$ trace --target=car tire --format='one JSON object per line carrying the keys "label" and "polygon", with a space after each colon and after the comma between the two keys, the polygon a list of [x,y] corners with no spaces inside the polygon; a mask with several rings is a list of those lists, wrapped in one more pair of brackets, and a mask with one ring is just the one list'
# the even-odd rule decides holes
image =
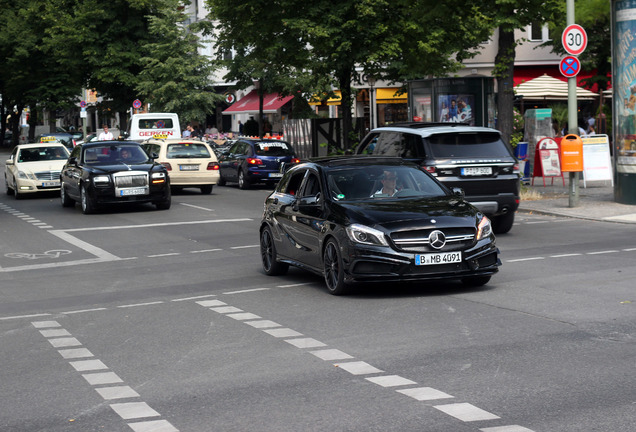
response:
{"label": "car tire", "polygon": [[265,227],[261,232],[260,241],[260,246],[263,270],[267,275],[272,276],[283,275],[287,273],[289,266],[288,264],[279,262],[277,260],[277,255],[273,237],[269,227]]}
{"label": "car tire", "polygon": [[213,185],[205,185],[200,188],[202,194],[207,195],[211,194],[211,193],[213,189]]}
{"label": "car tire", "polygon": [[240,189],[245,190],[249,189],[250,185],[246,175],[242,169],[238,173],[238,185]]}
{"label": "car tire", "polygon": [[82,212],[85,214],[89,214],[94,213],[96,208],[92,198],[90,196],[87,191],[87,188],[85,184],[82,184],[80,191],[80,196]]}
{"label": "car tire", "polygon": [[222,178],[224,177],[219,177],[219,179],[217,183],[218,186],[225,186],[226,184],[226,180]]}
{"label": "car tire", "polygon": [[168,196],[167,198],[162,201],[154,203],[157,209],[158,210],[166,210],[170,209],[171,205],[171,196]]}
{"label": "car tire", "polygon": [[9,196],[14,194],[14,189],[10,187],[5,175],[6,194],[9,195]]}
{"label": "car tire", "polygon": [[514,222],[515,212],[509,212],[499,216],[494,217],[492,223],[493,221],[493,232],[496,234],[503,234],[509,232],[513,226]]}
{"label": "car tire", "polygon": [[490,275],[486,276],[477,276],[462,278],[461,281],[464,286],[471,287],[479,287],[485,285],[490,281],[491,277]]}
{"label": "car tire", "polygon": [[60,189],[60,194],[61,202],[63,207],[70,207],[74,206],[74,200],[69,197],[67,193],[65,185],[62,182]]}
{"label": "car tire", "polygon": [[349,287],[344,280],[344,267],[338,243],[333,239],[329,239],[324,247],[323,256],[323,273],[327,289],[332,295],[340,295],[344,294],[348,291]]}
{"label": "car tire", "polygon": [[18,190],[17,184],[14,179],[13,189],[13,194],[16,200],[21,200],[23,197],[24,199],[24,194],[19,193],[19,188]]}

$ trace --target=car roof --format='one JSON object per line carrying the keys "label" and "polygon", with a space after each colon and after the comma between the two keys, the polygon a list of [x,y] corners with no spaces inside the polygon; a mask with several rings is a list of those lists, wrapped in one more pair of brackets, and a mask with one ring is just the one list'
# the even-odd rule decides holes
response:
{"label": "car roof", "polygon": [[176,144],[180,143],[199,144],[209,144],[202,140],[195,139],[177,138],[150,138],[143,141],[142,144],[149,143],[157,143]]}
{"label": "car roof", "polygon": [[16,148],[21,149],[36,148],[40,148],[44,146],[66,148],[66,147],[63,143],[57,142],[39,142],[41,143],[36,143],[20,144],[16,146]]}
{"label": "car roof", "polygon": [[283,142],[289,145],[289,142],[284,140],[277,139],[271,138],[265,138],[261,139],[257,138],[238,138],[239,141],[244,141],[249,143],[252,144],[264,142]]}
{"label": "car roof", "polygon": [[43,133],[37,136],[40,136],[38,137],[55,136],[61,136],[72,137],[72,134],[68,132],[51,132],[47,133]]}
{"label": "car roof", "polygon": [[502,134],[498,130],[491,128],[479,126],[472,126],[466,123],[444,123],[410,122],[406,122],[402,123],[396,123],[389,126],[381,127],[373,129],[371,132],[393,131],[407,133],[416,134],[425,137],[437,134],[454,133],[472,133],[483,132]]}
{"label": "car roof", "polygon": [[375,156],[369,155],[360,155],[348,156],[333,156],[314,158],[302,162],[296,166],[316,165],[329,168],[331,167],[346,166],[361,166],[384,165],[400,165],[417,167],[417,165],[398,157]]}
{"label": "car roof", "polygon": [[105,145],[114,146],[140,146],[140,144],[134,141],[95,141],[97,142],[93,142],[83,143],[82,146],[84,148],[101,147]]}

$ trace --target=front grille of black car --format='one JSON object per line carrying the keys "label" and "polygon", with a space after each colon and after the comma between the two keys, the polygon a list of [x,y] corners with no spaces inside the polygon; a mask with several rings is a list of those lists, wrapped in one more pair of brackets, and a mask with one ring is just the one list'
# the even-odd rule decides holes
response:
{"label": "front grille of black car", "polygon": [[115,185],[117,188],[136,187],[144,187],[148,186],[148,175],[145,173],[138,174],[122,173],[117,173],[113,175]]}
{"label": "front grille of black car", "polygon": [[39,172],[35,173],[36,178],[39,180],[59,180],[60,176],[60,171],[49,171],[45,172]]}
{"label": "front grille of black car", "polygon": [[[423,230],[400,231],[391,233],[391,238],[397,249],[406,252],[416,252],[420,253],[429,252],[439,252],[441,249],[436,249],[430,246],[429,239],[431,232],[438,229],[427,229]],[[440,251],[452,251],[464,249],[474,243],[475,233],[473,229],[467,228],[452,228],[448,229],[440,229],[443,233],[446,239],[446,244]]]}

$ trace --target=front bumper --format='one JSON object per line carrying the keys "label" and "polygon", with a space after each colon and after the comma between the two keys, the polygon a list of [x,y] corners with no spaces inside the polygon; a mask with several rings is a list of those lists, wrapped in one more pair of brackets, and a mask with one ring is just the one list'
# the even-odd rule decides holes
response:
{"label": "front bumper", "polygon": [[60,183],[59,179],[55,180],[40,180],[22,179],[16,178],[16,186],[18,193],[22,194],[29,193],[34,193],[48,191],[53,191],[60,190]]}
{"label": "front bumper", "polygon": [[481,240],[473,247],[462,251],[462,262],[447,264],[423,265],[415,265],[415,253],[400,252],[386,247],[369,247],[352,244],[350,241],[343,249],[343,259],[345,266],[345,281],[350,282],[434,280],[439,279],[460,279],[466,277],[491,275],[496,273],[501,263],[499,256],[499,251],[494,242],[489,240]]}

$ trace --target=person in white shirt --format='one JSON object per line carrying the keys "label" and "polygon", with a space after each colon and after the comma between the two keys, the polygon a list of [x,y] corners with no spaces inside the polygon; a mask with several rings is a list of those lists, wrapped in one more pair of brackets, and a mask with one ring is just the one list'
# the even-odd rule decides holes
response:
{"label": "person in white shirt", "polygon": [[383,176],[381,180],[383,187],[381,188],[372,195],[372,197],[381,197],[392,196],[399,191],[396,187],[397,177],[395,171],[384,171]]}
{"label": "person in white shirt", "polygon": [[107,125],[103,125],[103,130],[98,137],[98,141],[106,141],[113,140],[114,138],[112,132],[109,132],[109,129]]}

